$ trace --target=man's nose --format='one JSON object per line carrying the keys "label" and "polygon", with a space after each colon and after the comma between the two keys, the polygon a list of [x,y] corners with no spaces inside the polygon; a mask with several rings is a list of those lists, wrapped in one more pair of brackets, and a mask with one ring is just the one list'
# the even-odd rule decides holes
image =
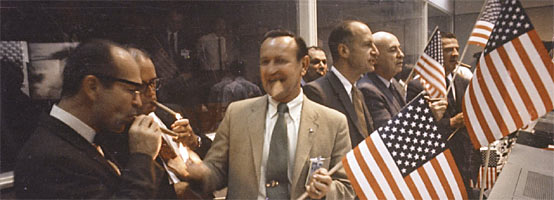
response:
{"label": "man's nose", "polygon": [[140,94],[137,94],[133,96],[132,105],[137,107],[141,107],[142,105],[142,103],[141,99]]}
{"label": "man's nose", "polygon": [[375,56],[379,56],[380,54],[380,53],[376,46],[374,45],[376,44],[373,44],[371,49],[370,54],[374,55]]}

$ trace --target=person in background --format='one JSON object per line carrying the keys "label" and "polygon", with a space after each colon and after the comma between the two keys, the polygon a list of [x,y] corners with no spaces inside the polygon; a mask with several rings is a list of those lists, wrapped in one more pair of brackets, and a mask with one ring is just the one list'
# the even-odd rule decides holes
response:
{"label": "person in background", "polygon": [[323,49],[319,47],[313,46],[312,47],[308,47],[308,55],[310,58],[310,63],[307,71],[302,80],[302,86],[309,82],[310,82],[325,75],[328,71],[327,62],[327,58],[325,53]]}

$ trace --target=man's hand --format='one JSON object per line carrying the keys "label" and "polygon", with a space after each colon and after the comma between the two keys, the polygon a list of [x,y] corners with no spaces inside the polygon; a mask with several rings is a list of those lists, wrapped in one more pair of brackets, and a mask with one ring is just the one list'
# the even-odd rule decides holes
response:
{"label": "man's hand", "polygon": [[195,180],[202,180],[203,177],[206,176],[210,169],[206,166],[204,164],[200,158],[195,152],[191,151],[189,151],[189,158],[186,162],[186,166],[188,174],[189,175],[184,178]]}
{"label": "man's hand", "polygon": [[437,121],[443,118],[443,117],[448,105],[448,101],[444,98],[440,98],[432,99],[427,96],[424,97],[429,101],[429,106],[432,112],[433,116]]}
{"label": "man's hand", "polygon": [[451,118],[450,119],[450,126],[454,128],[461,128],[465,127],[463,113],[458,113],[457,115]]}
{"label": "man's hand", "polygon": [[199,147],[199,142],[198,137],[194,132],[192,128],[188,119],[181,119],[176,121],[171,125],[171,129],[175,132],[176,132],[181,136],[176,139],[176,142],[179,142],[192,149],[197,149],[195,148]]}
{"label": "man's hand", "polygon": [[130,153],[143,153],[150,156],[153,160],[157,155],[160,150],[161,146],[161,132],[157,123],[153,119],[153,118],[145,115],[141,115],[136,117],[129,130],[129,149]]}
{"label": "man's hand", "polygon": [[327,193],[329,192],[331,183],[332,183],[332,179],[329,174],[327,170],[323,168],[320,168],[313,173],[310,183],[306,186],[306,190],[308,194],[308,196],[312,199],[320,199],[326,196]]}

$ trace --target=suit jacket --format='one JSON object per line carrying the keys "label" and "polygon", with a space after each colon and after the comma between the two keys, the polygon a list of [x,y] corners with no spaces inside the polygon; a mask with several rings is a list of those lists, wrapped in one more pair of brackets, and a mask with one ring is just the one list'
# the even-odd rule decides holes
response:
{"label": "suit jacket", "polygon": [[[451,151],[458,168],[462,176],[466,189],[470,189],[469,184],[469,180],[477,177],[479,167],[481,163],[481,155],[478,150],[475,150],[472,145],[466,127],[462,128],[448,141],[447,146]],[[462,111],[462,102],[465,92],[470,80],[461,76],[457,76],[454,80],[454,88],[456,92],[456,100],[454,100],[451,90],[449,93],[448,98],[448,106],[442,119],[438,123],[439,128],[443,132],[445,137],[449,137],[457,128],[450,127],[450,119]],[[410,100],[417,96],[423,90],[423,86],[421,85],[420,80],[413,80],[409,82],[407,92],[407,99]]]}
{"label": "suit jacket", "polygon": [[375,73],[369,73],[364,76],[357,82],[357,86],[364,96],[365,102],[372,117],[373,121],[374,127],[377,128],[383,125],[396,114],[400,111],[402,107],[406,104],[405,99],[405,95],[403,91],[402,86],[395,80],[397,79],[392,78],[391,85],[393,87],[400,97],[398,101],[391,91],[382,81]]}
{"label": "suit jacket", "polygon": [[15,172],[15,188],[17,198],[59,198],[63,199],[86,198],[152,198],[156,193],[160,178],[163,173],[162,168],[158,165],[147,155],[138,153],[131,154],[128,163],[125,168],[120,166],[121,175],[120,177],[103,156],[90,143],[71,128],[54,117],[47,115],[43,115],[36,130],[19,154]]}
{"label": "suit jacket", "polygon": [[[310,82],[303,87],[303,90],[307,97],[311,100],[321,104],[339,111],[347,116],[349,131],[350,129],[351,144],[355,146],[365,139],[368,135],[363,134],[358,124],[358,119],[351,100],[343,85],[338,78],[332,71],[314,81]],[[364,101],[362,101],[367,126],[368,134],[373,133],[374,127],[372,117],[368,110]],[[363,97],[363,94],[359,94],[360,97]]]}
{"label": "suit jacket", "polygon": [[[261,171],[262,151],[264,143],[265,121],[269,97],[265,95],[231,103],[222,122],[219,127],[214,141],[204,161],[210,170],[209,174],[203,178],[203,188],[206,193],[228,186],[227,199],[257,199]],[[348,137],[348,129],[344,115],[338,112],[315,103],[305,97],[302,106],[300,123],[294,162],[293,174],[291,178],[290,193],[292,199],[296,199],[305,192],[305,183],[309,168],[309,159],[319,156],[330,159],[329,164],[323,166],[328,170],[340,162],[344,155],[352,148]],[[331,188],[327,195],[328,199],[352,199],[354,195],[353,190],[343,168],[332,175],[333,181]]]}

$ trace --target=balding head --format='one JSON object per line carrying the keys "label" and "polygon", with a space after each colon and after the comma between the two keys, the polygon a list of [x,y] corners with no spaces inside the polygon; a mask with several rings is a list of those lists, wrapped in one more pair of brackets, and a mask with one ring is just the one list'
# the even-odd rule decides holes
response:
{"label": "balding head", "polygon": [[380,54],[375,65],[375,73],[384,78],[389,80],[393,77],[398,73],[402,71],[403,61],[404,55],[400,47],[400,44],[396,36],[390,33],[386,32],[375,32],[373,36],[375,44],[380,53]]}

